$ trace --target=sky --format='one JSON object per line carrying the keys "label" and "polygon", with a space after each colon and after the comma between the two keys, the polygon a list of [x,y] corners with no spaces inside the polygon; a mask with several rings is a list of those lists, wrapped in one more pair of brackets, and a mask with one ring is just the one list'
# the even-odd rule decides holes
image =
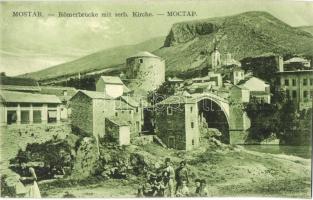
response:
{"label": "sky", "polygon": [[[127,1],[123,0],[117,1],[108,0],[106,1],[71,1],[63,2],[59,1],[31,2],[0,2],[0,71],[12,76],[39,70],[76,59],[85,55],[105,49],[119,46],[139,43],[154,37],[163,36],[167,35],[173,23],[185,21],[231,15],[248,11],[266,11],[288,24],[292,26],[313,26],[313,1],[266,0],[193,0],[167,1],[163,0],[153,1],[144,0],[140,1]],[[104,13],[111,12],[113,16],[116,13],[124,12],[128,13],[128,17],[66,18],[58,17],[58,12],[85,12]],[[170,17],[156,14],[166,14],[167,11],[195,11],[198,15],[194,17]],[[12,17],[13,11],[39,11],[44,15],[41,17]],[[135,18],[130,15],[133,11],[144,12],[150,12],[155,16],[149,17],[140,17]],[[53,14],[56,16],[48,16],[48,14]]]}

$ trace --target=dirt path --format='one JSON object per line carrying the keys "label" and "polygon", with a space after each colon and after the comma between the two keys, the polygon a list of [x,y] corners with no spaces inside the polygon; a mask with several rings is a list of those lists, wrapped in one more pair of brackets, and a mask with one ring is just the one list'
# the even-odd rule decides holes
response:
{"label": "dirt path", "polygon": [[[173,151],[167,152],[167,156],[172,156],[173,160],[180,161],[182,156],[188,160],[188,166],[190,170],[190,176],[192,180],[199,177],[206,179],[210,196],[260,196],[283,197],[294,197],[309,198],[311,191],[311,160],[298,157],[279,154],[273,154],[250,151],[242,149],[238,149],[233,151],[225,151],[210,153],[192,153],[192,155],[185,154],[177,157],[177,152]],[[79,197],[135,197],[139,185],[136,181],[118,180],[110,180],[86,186],[77,186],[45,189],[43,192],[46,197],[61,197],[67,192]],[[190,182],[189,189],[194,192],[194,182]],[[156,151],[155,156],[159,157],[160,152]],[[153,153],[152,149],[147,151],[147,153]],[[176,162],[174,165],[177,166]]]}

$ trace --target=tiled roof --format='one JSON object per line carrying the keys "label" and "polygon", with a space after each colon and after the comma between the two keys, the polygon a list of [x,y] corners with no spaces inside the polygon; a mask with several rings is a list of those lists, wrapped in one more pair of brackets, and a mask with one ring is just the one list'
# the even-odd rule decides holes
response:
{"label": "tiled roof", "polygon": [[27,86],[11,85],[0,85],[0,89],[3,90],[19,91],[40,91],[40,87],[38,86]]}
{"label": "tiled roof", "polygon": [[145,51],[141,52],[139,52],[136,54],[129,57],[129,58],[138,57],[150,57],[159,58],[159,57],[149,52]]}
{"label": "tiled roof", "polygon": [[[82,93],[89,97],[89,98],[94,99],[112,99],[111,97],[107,96],[102,92],[90,91],[84,90],[80,90],[76,93],[79,94],[77,93]],[[75,94],[72,98],[76,96]]]}
{"label": "tiled roof", "polygon": [[37,81],[33,79],[25,78],[12,77],[4,76],[0,76],[0,88],[2,89],[11,90],[15,90],[34,91],[40,91],[40,89]]}
{"label": "tiled roof", "polygon": [[304,63],[305,62],[310,62],[308,60],[300,57],[294,57],[284,62],[286,64],[296,62]]}
{"label": "tiled roof", "polygon": [[119,118],[115,117],[109,117],[105,119],[119,126],[130,126],[128,125],[130,124],[125,121]]}
{"label": "tiled roof", "polygon": [[[65,100],[67,100],[69,99],[77,93],[77,90],[75,88],[71,87],[66,87],[44,86],[40,86],[41,90],[40,93],[45,94],[50,94],[55,95]],[[64,96],[64,91],[68,92],[66,96]]]}
{"label": "tiled roof", "polygon": [[133,110],[134,108],[125,102],[121,100],[115,100],[115,106],[116,110]]}
{"label": "tiled roof", "polygon": [[117,84],[122,85],[123,83],[120,78],[121,77],[115,76],[101,76],[99,80],[101,79],[104,83]]}
{"label": "tiled roof", "polygon": [[30,93],[19,92],[2,90],[0,92],[1,100],[2,102],[21,103],[61,103],[60,99],[57,96],[53,95],[38,94]]}
{"label": "tiled roof", "polygon": [[9,77],[7,76],[0,76],[0,84],[3,85],[11,85],[28,86],[38,86],[38,82],[36,80],[28,78]]}
{"label": "tiled roof", "polygon": [[139,102],[138,102],[133,98],[129,96],[121,96],[121,99],[127,103],[128,104],[134,107],[138,107],[139,106]]}

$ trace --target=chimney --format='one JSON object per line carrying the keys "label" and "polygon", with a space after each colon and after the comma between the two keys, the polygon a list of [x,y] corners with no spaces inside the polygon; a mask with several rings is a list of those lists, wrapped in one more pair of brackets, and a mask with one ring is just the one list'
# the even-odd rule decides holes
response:
{"label": "chimney", "polygon": [[277,56],[276,59],[277,67],[279,72],[284,72],[284,66],[283,57],[281,56]]}

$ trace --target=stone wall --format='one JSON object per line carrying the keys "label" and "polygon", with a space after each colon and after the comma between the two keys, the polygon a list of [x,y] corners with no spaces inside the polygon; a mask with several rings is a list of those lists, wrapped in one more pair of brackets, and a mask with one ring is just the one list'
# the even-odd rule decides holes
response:
{"label": "stone wall", "polygon": [[113,142],[118,144],[119,140],[119,126],[110,121],[111,120],[106,119],[105,122],[106,123],[105,130],[106,134],[105,139],[110,142]]}
{"label": "stone wall", "polygon": [[54,138],[58,138],[62,139],[66,137],[71,133],[71,129],[69,124],[65,123],[59,123],[57,124],[37,124],[29,125],[25,124],[19,125],[12,125],[0,127],[0,131],[1,137],[0,141],[1,149],[0,147],[1,159],[1,170],[7,170],[9,162],[11,158],[15,157],[19,149],[26,149],[27,144],[34,143],[43,143]]}
{"label": "stone wall", "polygon": [[186,150],[191,150],[199,146],[200,139],[200,135],[199,122],[198,117],[199,113],[197,104],[185,104],[185,120],[186,140]]}
{"label": "stone wall", "polygon": [[250,120],[247,115],[246,113],[243,109],[242,104],[238,103],[232,103],[230,106],[230,125],[229,132],[230,140],[230,144],[245,144],[248,134],[248,130],[250,127]]}
{"label": "stone wall", "polygon": [[76,153],[76,158],[71,176],[74,179],[82,179],[87,177],[93,174],[95,169],[95,167],[99,158],[98,148],[96,140],[94,137],[86,137],[81,140],[81,141],[78,149]]}
{"label": "stone wall", "polygon": [[72,98],[71,104],[70,102],[72,112],[71,115],[71,121],[72,125],[76,133],[76,131],[80,131],[82,134],[91,135],[93,134],[93,108],[92,99],[91,99],[86,96],[81,94],[77,94],[73,100]]}
{"label": "stone wall", "polygon": [[[157,135],[169,148],[173,148],[181,150],[185,150],[186,148],[186,142],[185,121],[185,106],[184,104],[178,105],[160,105],[157,110],[156,113],[156,131]],[[171,106],[176,108],[174,109],[173,107],[173,111],[172,115],[167,115],[167,106]],[[171,147],[170,141],[170,137],[174,139],[174,143],[175,145]]]}

